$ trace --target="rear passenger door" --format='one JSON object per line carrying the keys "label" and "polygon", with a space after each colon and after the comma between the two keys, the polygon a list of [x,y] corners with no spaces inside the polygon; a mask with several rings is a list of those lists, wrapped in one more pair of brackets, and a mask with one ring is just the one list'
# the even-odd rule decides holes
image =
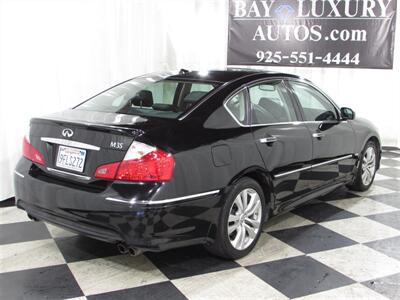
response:
{"label": "rear passenger door", "polygon": [[312,86],[303,82],[292,81],[289,82],[295,99],[300,107],[303,117],[312,137],[313,153],[313,162],[310,174],[310,183],[315,187],[319,187],[345,177],[351,176],[351,172],[355,163],[354,153],[355,145],[355,139],[354,132],[348,121],[340,119],[340,115],[338,110],[332,102],[322,93]]}
{"label": "rear passenger door", "polygon": [[277,204],[290,204],[291,200],[295,200],[309,190],[308,182],[301,180],[301,176],[308,171],[312,158],[312,141],[308,128],[302,123],[298,121],[300,116],[286,87],[282,80],[270,80],[264,82],[251,85],[248,88],[250,124],[255,142],[264,162],[266,168],[273,177],[274,190],[276,197]]}

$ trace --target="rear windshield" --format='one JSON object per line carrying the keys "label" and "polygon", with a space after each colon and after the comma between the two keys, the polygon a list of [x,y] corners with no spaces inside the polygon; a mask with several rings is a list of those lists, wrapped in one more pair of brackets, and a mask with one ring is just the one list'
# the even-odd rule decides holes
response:
{"label": "rear windshield", "polygon": [[215,83],[191,81],[179,81],[168,79],[168,76],[154,75],[153,76],[141,77],[136,78],[118,85],[92,98],[76,107],[74,109],[117,113],[143,116],[150,117],[176,118],[188,109],[218,86],[219,85]]}

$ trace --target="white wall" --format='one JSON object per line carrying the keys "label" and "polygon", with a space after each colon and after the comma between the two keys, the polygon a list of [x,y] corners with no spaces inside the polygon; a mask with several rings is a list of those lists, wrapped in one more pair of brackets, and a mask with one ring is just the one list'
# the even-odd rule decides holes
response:
{"label": "white wall", "polygon": [[[158,70],[183,68],[192,69],[223,68],[226,63],[227,29],[227,0],[221,0],[13,0],[0,0],[0,200],[12,196],[12,171],[20,155],[21,141],[30,117],[44,114],[69,107],[110,86],[135,75]],[[334,98],[340,104],[352,107],[361,116],[369,118],[379,126],[385,145],[400,146],[400,72],[399,27],[396,36],[394,70],[328,69],[316,68],[269,68],[299,74],[312,80]]]}

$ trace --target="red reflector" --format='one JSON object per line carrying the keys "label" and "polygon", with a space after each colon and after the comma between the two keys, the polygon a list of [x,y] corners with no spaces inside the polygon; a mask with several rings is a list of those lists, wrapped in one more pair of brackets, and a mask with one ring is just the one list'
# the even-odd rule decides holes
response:
{"label": "red reflector", "polygon": [[122,161],[119,168],[115,180],[137,181],[167,181],[171,180],[173,173],[174,163],[174,159],[172,155],[161,150],[156,149],[151,152],[146,154],[140,158],[127,160]]}
{"label": "red reflector", "polygon": [[35,163],[42,165],[44,165],[44,158],[42,154],[28,142],[28,141],[25,136],[23,140],[23,156]]}
{"label": "red reflector", "polygon": [[119,166],[120,166],[120,162],[117,162],[113,163],[102,165],[97,168],[95,172],[95,176],[96,178],[107,179],[114,179]]}

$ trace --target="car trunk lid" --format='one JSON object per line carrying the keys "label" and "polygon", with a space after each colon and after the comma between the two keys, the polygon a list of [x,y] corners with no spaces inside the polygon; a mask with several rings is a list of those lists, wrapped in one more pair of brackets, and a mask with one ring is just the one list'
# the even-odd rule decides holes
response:
{"label": "car trunk lid", "polygon": [[140,136],[153,129],[164,125],[169,120],[155,119],[151,120],[137,116],[90,111],[76,110],[72,109],[40,118],[31,119],[30,142],[44,156],[45,166],[36,166],[37,170],[48,176],[60,177],[85,184],[89,184],[98,181],[94,176],[97,166],[113,162],[122,161],[131,143]]}

